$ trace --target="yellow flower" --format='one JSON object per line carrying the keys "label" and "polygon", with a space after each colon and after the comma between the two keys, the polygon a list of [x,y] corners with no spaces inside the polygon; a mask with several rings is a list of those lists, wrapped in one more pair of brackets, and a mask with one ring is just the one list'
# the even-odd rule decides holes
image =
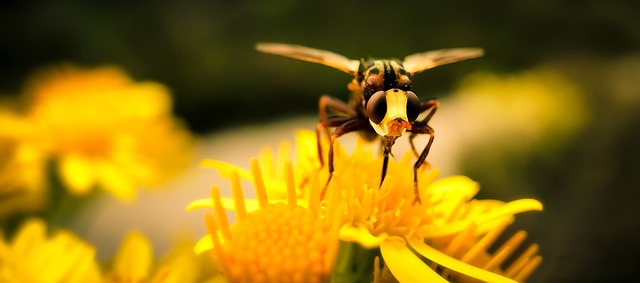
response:
{"label": "yellow flower", "polygon": [[[488,160],[505,157],[503,155],[525,154],[535,149],[547,150],[561,144],[585,126],[589,119],[585,97],[579,88],[560,74],[550,70],[538,69],[511,75],[500,75],[484,72],[476,73],[466,77],[448,102],[450,117],[444,117],[454,129],[461,131],[460,146],[476,151],[480,147],[496,148],[500,150],[492,150],[487,156],[479,155]],[[491,134],[487,135],[487,124],[491,129]],[[473,154],[474,158],[478,158],[478,154]]]}
{"label": "yellow flower", "polygon": [[132,283],[143,282],[166,283],[185,283],[196,282],[200,279],[201,271],[201,266],[200,262],[192,252],[190,246],[184,245],[180,245],[173,249],[171,253],[164,258],[161,262],[156,263],[153,254],[153,248],[149,240],[145,235],[138,231],[130,231],[121,244],[110,271],[105,277],[105,283]]}
{"label": "yellow flower", "polygon": [[[358,146],[350,156],[341,151],[336,157],[336,173],[328,190],[340,195],[339,202],[342,206],[343,225],[340,231],[340,240],[358,242],[362,247],[369,248],[379,247],[385,264],[396,278],[402,282],[429,281],[446,281],[430,267],[423,263],[424,258],[433,262],[432,266],[440,265],[459,274],[489,282],[511,282],[497,266],[505,257],[511,254],[513,250],[505,251],[505,255],[495,255],[490,266],[474,257],[477,262],[456,259],[457,253],[464,253],[458,246],[462,240],[469,250],[487,234],[512,222],[514,214],[526,211],[542,209],[542,205],[534,199],[523,199],[508,203],[492,200],[476,200],[472,199],[479,189],[478,184],[463,176],[452,176],[435,181],[439,172],[426,166],[420,169],[419,185],[422,204],[413,205],[413,154],[409,152],[399,161],[391,161],[384,184],[378,188],[380,177],[379,168],[382,161],[362,146]],[[511,269],[511,279],[523,280],[539,259],[530,259],[534,254],[527,254],[523,260],[532,261],[531,267],[521,273],[519,269]],[[474,253],[484,252],[488,245],[475,247]],[[508,243],[510,248],[518,247],[513,243]],[[451,245],[456,248],[443,249]],[[458,241],[449,244],[454,238]]]}
{"label": "yellow flower", "polygon": [[[513,223],[515,214],[527,211],[542,210],[541,202],[531,199],[523,199],[506,203],[494,200],[477,200],[473,199],[479,188],[478,184],[463,176],[453,176],[437,180],[439,170],[424,166],[419,169],[419,186],[422,203],[413,205],[413,153],[408,153],[399,161],[390,161],[385,182],[379,187],[381,158],[376,156],[362,144],[358,145],[351,155],[338,145],[335,151],[335,171],[325,200],[318,202],[318,188],[322,186],[328,176],[327,170],[319,168],[314,133],[301,131],[298,135],[298,156],[296,167],[301,171],[288,173],[288,176],[297,176],[304,181],[295,182],[293,177],[263,179],[259,168],[265,164],[270,168],[279,163],[289,164],[280,160],[264,159],[252,161],[252,170],[235,173],[238,167],[218,162],[214,167],[233,180],[233,193],[238,195],[240,181],[238,175],[255,182],[257,199],[248,204],[260,206],[266,195],[279,194],[283,180],[287,185],[289,202],[307,199],[310,211],[320,211],[322,215],[329,215],[333,224],[339,226],[340,245],[332,277],[369,278],[377,282],[381,279],[379,261],[401,282],[438,282],[476,280],[491,282],[505,282],[524,281],[542,260],[537,254],[537,245],[532,246],[508,267],[502,265],[503,260],[511,255],[524,238],[524,232],[519,232],[492,254],[486,251],[509,223]],[[216,215],[224,215],[224,205],[217,192],[211,200],[199,200],[190,204],[188,208],[213,207]],[[209,233],[214,240],[222,237],[215,246],[225,246],[226,241],[233,240],[224,229],[217,228]],[[241,198],[236,197],[226,201],[244,212],[246,203]],[[264,233],[269,234],[267,229],[250,236],[254,240]],[[209,247],[205,239],[196,249],[201,250]],[[360,270],[349,273],[353,266],[362,266]],[[285,237],[289,235],[277,234],[266,237]],[[383,260],[375,259],[377,249]],[[272,218],[273,223],[280,223],[277,217]],[[359,272],[370,272],[374,274],[352,274]],[[216,227],[213,222],[209,220],[209,225]],[[351,261],[365,262],[362,265]],[[225,216],[216,222],[223,222]]]}
{"label": "yellow flower", "polygon": [[[252,162],[252,177],[257,198],[256,202],[257,210],[247,211],[238,172],[231,172],[233,191],[233,199],[237,222],[231,226],[224,209],[218,188],[212,189],[212,196],[209,203],[214,210],[214,216],[207,214],[205,220],[210,234],[201,240],[196,247],[196,252],[201,252],[213,248],[224,275],[231,282],[326,282],[329,278],[334,259],[337,242],[337,216],[324,214],[317,197],[304,200],[304,204],[300,205],[294,184],[293,170],[290,163],[285,164],[284,177],[286,185],[286,202],[270,203],[266,194],[265,183],[260,165],[255,158]],[[315,186],[311,195],[319,195],[319,188]],[[190,205],[189,209],[194,209],[195,205]]]}
{"label": "yellow flower", "polygon": [[51,236],[47,238],[46,225],[42,220],[31,219],[25,222],[14,237],[10,244],[0,237],[0,281],[9,283],[13,282],[20,283],[36,283],[75,282],[82,283],[101,282],[100,271],[95,259],[95,249],[69,232],[65,231],[57,231]]}
{"label": "yellow flower", "polygon": [[0,154],[0,223],[5,219],[16,213],[25,212],[30,212],[38,210],[45,204],[46,157],[38,150],[30,132],[29,126],[17,115],[6,109],[0,109]]}
{"label": "yellow flower", "polygon": [[181,123],[172,117],[169,91],[163,85],[152,82],[133,82],[120,68],[108,67],[86,70],[71,66],[62,66],[38,74],[30,82],[24,92],[28,102],[26,118],[36,129],[41,139],[46,142],[43,150],[57,161],[57,168],[63,182],[72,194],[83,195],[96,186],[123,200],[130,200],[136,197],[136,186],[152,186],[164,181],[186,165],[190,157],[191,138]]}
{"label": "yellow flower", "polygon": [[185,283],[196,282],[201,279],[201,262],[192,251],[191,245],[177,245],[162,261],[156,262],[153,256],[153,249],[150,242],[146,236],[137,231],[130,232],[123,241],[110,270],[104,277],[95,258],[96,251],[94,247],[78,238],[70,232],[62,230],[57,231],[51,236],[47,237],[47,225],[40,219],[30,219],[23,224],[10,243],[5,242],[4,238],[0,236],[0,282],[14,283],[47,283],[66,282],[90,283],[94,282],[117,283],[133,283],[144,282],[167,283]]}

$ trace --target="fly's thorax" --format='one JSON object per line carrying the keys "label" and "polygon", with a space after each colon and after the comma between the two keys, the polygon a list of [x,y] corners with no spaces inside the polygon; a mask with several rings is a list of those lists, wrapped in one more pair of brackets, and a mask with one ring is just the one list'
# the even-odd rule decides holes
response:
{"label": "fly's thorax", "polygon": [[364,93],[365,101],[366,101],[375,93],[379,91],[384,91],[395,88],[406,91],[411,90],[411,79],[410,75],[404,68],[400,62],[396,60],[371,60],[361,62],[357,79]]}

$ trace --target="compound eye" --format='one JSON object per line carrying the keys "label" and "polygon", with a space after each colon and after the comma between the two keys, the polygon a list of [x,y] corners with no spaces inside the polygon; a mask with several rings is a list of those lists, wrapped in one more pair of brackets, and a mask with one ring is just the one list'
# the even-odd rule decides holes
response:
{"label": "compound eye", "polygon": [[406,107],[407,107],[406,111],[409,122],[413,122],[417,119],[419,115],[420,103],[418,98],[416,94],[415,93],[411,91],[407,91],[406,93],[407,97],[407,103]]}
{"label": "compound eye", "polygon": [[386,115],[387,109],[387,105],[386,96],[384,91],[378,91],[372,95],[368,101],[366,106],[366,110],[370,120],[376,124],[380,124]]}

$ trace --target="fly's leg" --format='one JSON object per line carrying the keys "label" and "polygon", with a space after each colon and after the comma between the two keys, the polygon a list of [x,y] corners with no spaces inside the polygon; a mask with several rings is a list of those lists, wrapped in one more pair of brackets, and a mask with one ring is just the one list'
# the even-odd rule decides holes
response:
{"label": "fly's leg", "polygon": [[429,126],[425,123],[414,123],[414,124],[411,130],[413,135],[422,134],[427,134],[430,136],[429,140],[427,144],[419,156],[418,159],[414,165],[413,171],[414,175],[414,193],[415,199],[414,197],[413,206],[417,203],[421,203],[420,192],[418,186],[418,170],[424,163],[434,140],[434,130]]}
{"label": "fly's leg", "polygon": [[386,172],[387,172],[389,158],[390,152],[390,148],[384,146],[383,153],[383,163],[381,177],[380,183],[379,187],[381,187],[386,176]]}
{"label": "fly's leg", "polygon": [[[330,128],[334,127],[338,127],[353,119],[349,117],[343,116],[337,116],[335,117],[331,117],[324,120],[318,123],[316,127],[316,139],[317,143],[318,157],[320,162],[321,168],[324,167],[324,157],[322,149],[321,135],[321,131],[325,130],[328,132]],[[329,135],[329,140],[331,137]]]}
{"label": "fly's leg", "polygon": [[[324,130],[326,136],[330,139],[331,135],[329,129],[332,127],[338,127],[353,117],[357,115],[357,114],[347,103],[327,95],[323,95],[319,100],[319,115],[320,121],[316,128],[316,134],[318,151],[318,155],[321,166],[324,166],[324,161],[321,144],[321,131]],[[341,116],[338,116],[329,118],[328,116],[329,110],[338,114]]]}
{"label": "fly's leg", "polygon": [[320,197],[321,201],[323,199],[333,175],[334,169],[334,144],[337,138],[341,137],[342,135],[364,129],[368,126],[368,119],[352,118],[336,128],[330,139],[328,158],[328,162],[329,176],[326,183],[321,192]]}
{"label": "fly's leg", "polygon": [[[419,111],[421,113],[430,109],[432,110],[421,120],[416,123],[427,124],[433,116],[437,110],[439,106],[439,102],[435,99],[428,99],[428,100],[420,102],[420,106]],[[419,133],[416,133],[412,132],[409,137],[409,140],[411,148],[413,152],[416,157],[420,157],[417,151],[416,150],[414,143],[414,139],[417,135]]]}

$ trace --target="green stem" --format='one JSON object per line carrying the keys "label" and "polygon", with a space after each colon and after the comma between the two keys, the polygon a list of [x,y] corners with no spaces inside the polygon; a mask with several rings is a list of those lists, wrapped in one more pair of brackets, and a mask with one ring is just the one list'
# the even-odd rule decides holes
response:
{"label": "green stem", "polygon": [[380,252],[379,248],[367,249],[354,242],[348,242],[340,241],[335,264],[332,274],[330,282],[334,283],[353,282],[364,282],[368,283],[372,281],[374,269],[374,261],[376,256],[380,256]]}
{"label": "green stem", "polygon": [[50,230],[52,231],[58,228],[72,229],[77,233],[83,234],[90,223],[90,219],[95,213],[95,209],[94,205],[100,194],[96,188],[92,188],[90,192],[83,196],[78,196],[71,194],[62,181],[52,165],[49,172],[50,187],[50,201],[48,209],[44,212],[42,216],[47,222]]}

